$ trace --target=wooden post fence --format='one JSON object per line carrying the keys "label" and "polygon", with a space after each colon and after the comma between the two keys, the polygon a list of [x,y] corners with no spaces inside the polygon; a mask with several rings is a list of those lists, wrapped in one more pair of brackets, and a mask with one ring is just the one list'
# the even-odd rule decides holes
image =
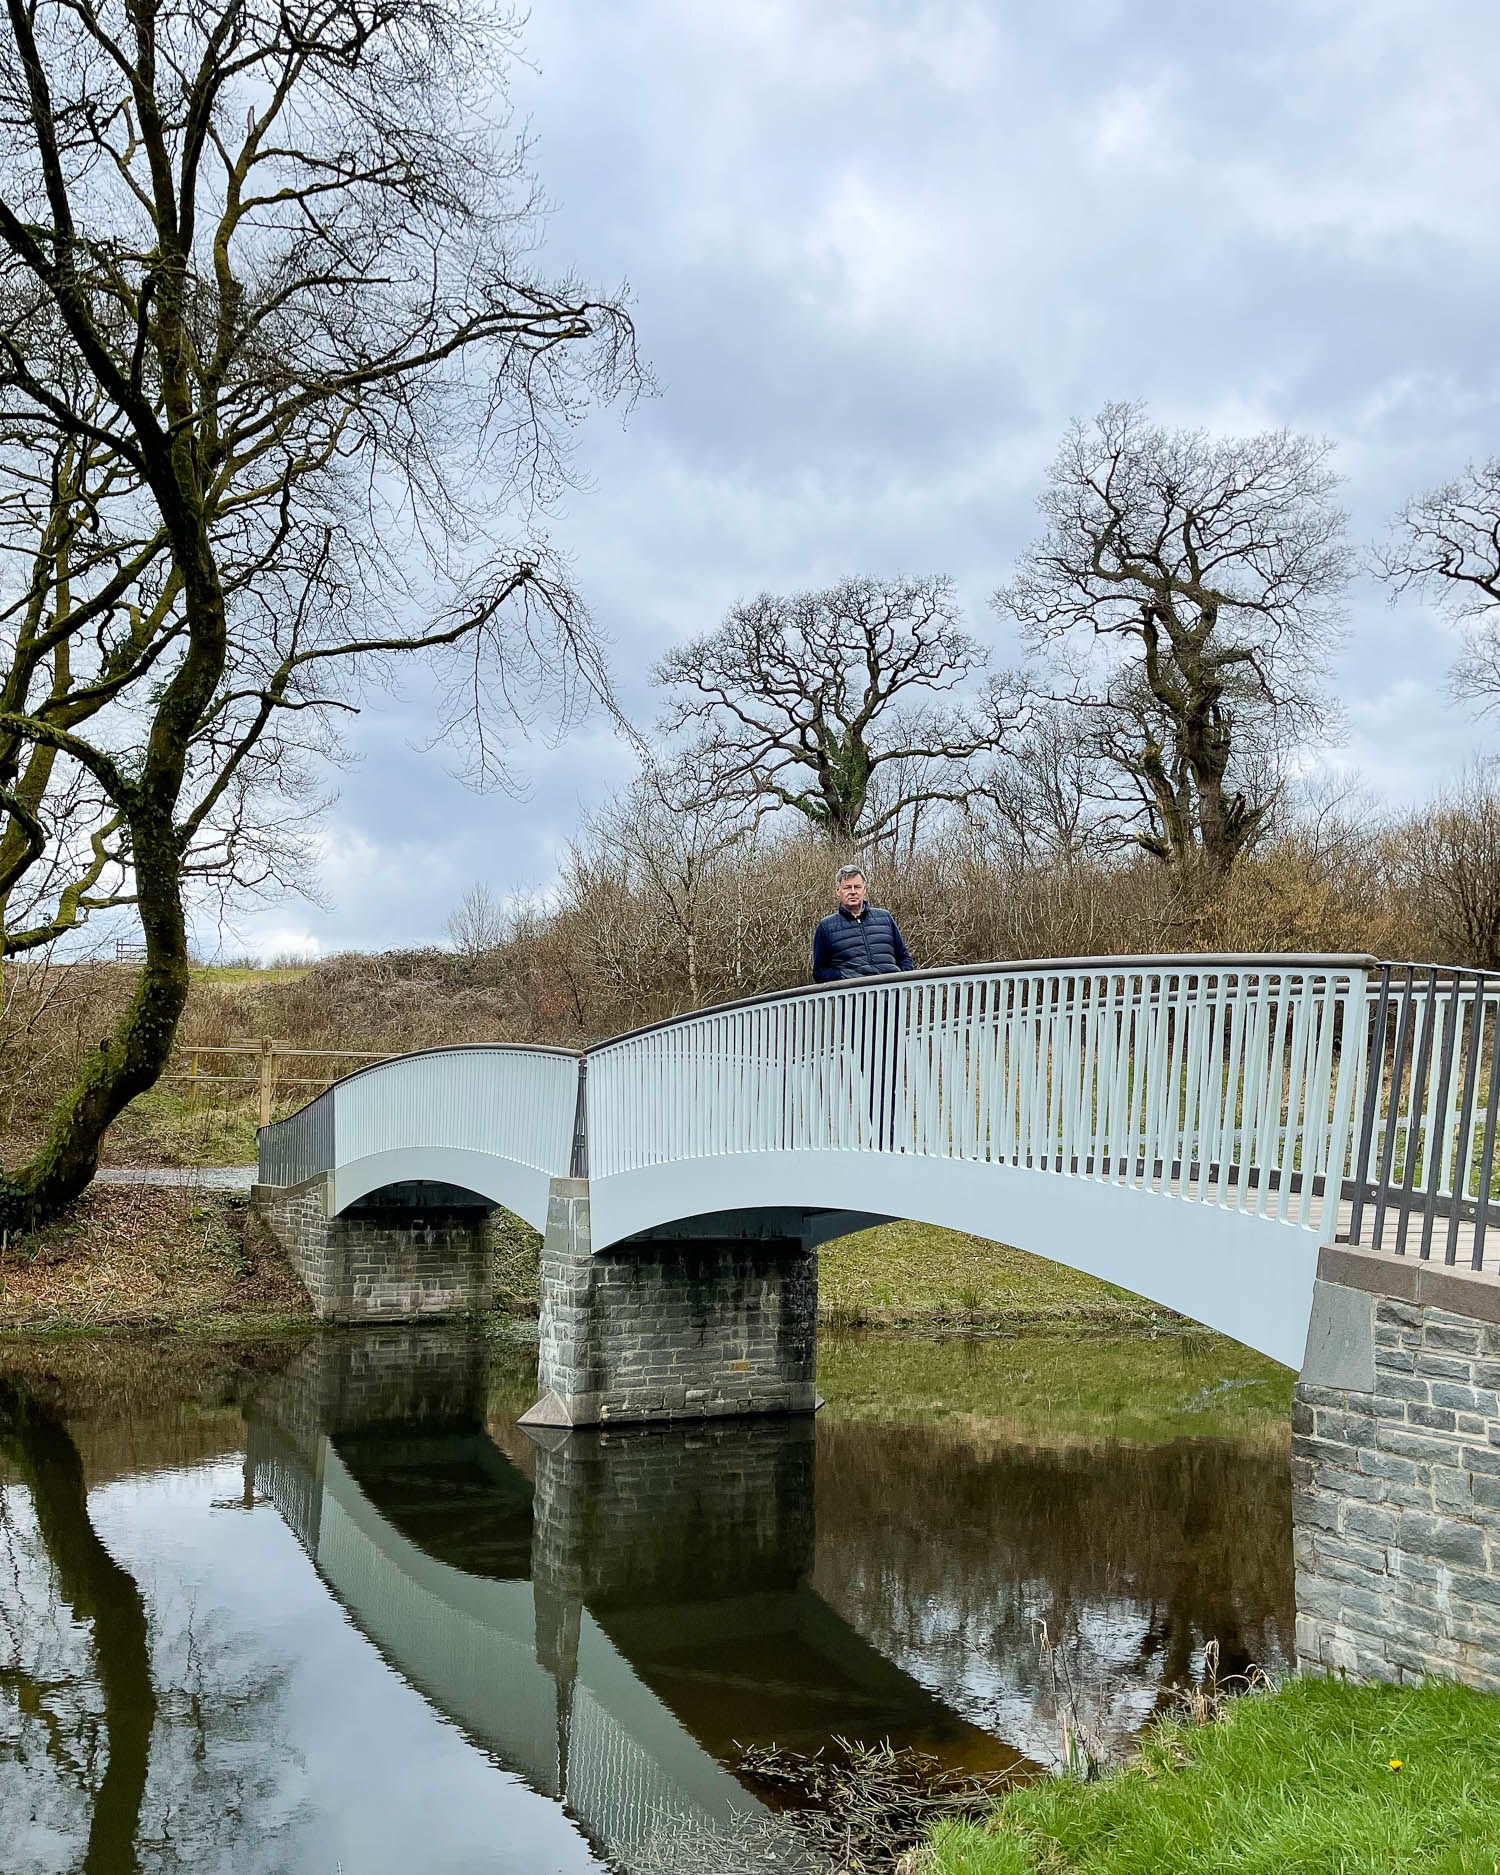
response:
{"label": "wooden post fence", "polygon": [[[200,1089],[209,1086],[240,1090],[241,1097],[256,1099],[260,1127],[272,1124],[278,1091],[288,1089],[321,1091],[358,1064],[390,1060],[389,1053],[353,1050],[297,1048],[268,1036],[220,1045],[183,1044],[179,1052],[179,1062],[162,1077],[164,1082],[186,1084],[190,1104],[194,1104]],[[285,1064],[292,1064],[293,1072],[285,1072]],[[298,1072],[304,1064],[313,1072]],[[205,1058],[211,1071],[203,1072]]]}

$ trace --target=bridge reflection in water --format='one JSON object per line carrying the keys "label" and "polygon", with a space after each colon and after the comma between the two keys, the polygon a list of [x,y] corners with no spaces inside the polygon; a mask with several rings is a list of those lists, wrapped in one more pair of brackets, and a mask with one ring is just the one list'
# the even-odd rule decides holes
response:
{"label": "bridge reflection in water", "polygon": [[503,1451],[486,1425],[487,1377],[482,1341],[427,1328],[321,1337],[261,1391],[249,1413],[247,1461],[255,1489],[271,1498],[350,1617],[407,1680],[474,1740],[544,1794],[561,1800],[606,1855],[628,1867],[663,1834],[727,1831],[764,1808],[726,1766],[736,1739],[817,1748],[832,1734],[922,1748],[968,1766],[1001,1769],[1024,1761],[869,1644],[814,1589],[814,1425],[808,1418],[545,1435],[543,1444],[500,1426]]}

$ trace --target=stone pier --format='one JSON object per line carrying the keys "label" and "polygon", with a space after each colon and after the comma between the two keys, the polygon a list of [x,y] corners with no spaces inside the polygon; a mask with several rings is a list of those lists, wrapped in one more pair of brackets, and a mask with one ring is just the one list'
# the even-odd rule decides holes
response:
{"label": "stone pier", "polygon": [[256,1185],[252,1195],[256,1210],[279,1241],[308,1290],[316,1315],[327,1321],[360,1322],[463,1316],[490,1306],[486,1222],[492,1207],[470,1192],[428,1181],[389,1187],[332,1215],[331,1174],[320,1174],[291,1187]]}
{"label": "stone pier", "polygon": [[553,1180],[541,1270],[539,1400],[523,1424],[563,1426],[815,1410],[817,1253],[798,1217],[773,1212],[690,1222],[591,1253],[587,1180]]}
{"label": "stone pier", "polygon": [[1305,1670],[1342,1672],[1355,1679],[1403,1683],[1433,1675],[1500,1692],[1500,1278],[1333,1245],[1321,1251],[1306,1360],[1295,1394],[1293,1454],[1298,1656]]}

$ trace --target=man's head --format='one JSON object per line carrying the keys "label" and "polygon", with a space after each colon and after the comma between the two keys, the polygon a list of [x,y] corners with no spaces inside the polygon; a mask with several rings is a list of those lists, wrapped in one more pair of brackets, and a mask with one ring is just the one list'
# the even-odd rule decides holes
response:
{"label": "man's head", "polygon": [[839,905],[853,914],[858,915],[864,905],[866,892],[865,876],[861,868],[853,865],[839,867],[835,879],[836,894]]}

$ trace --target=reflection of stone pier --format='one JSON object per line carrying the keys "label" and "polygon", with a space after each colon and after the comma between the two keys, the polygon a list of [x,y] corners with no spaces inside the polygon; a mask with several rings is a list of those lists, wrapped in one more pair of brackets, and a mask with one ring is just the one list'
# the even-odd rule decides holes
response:
{"label": "reflection of stone pier", "polygon": [[1430,1263],[1338,1247],[1322,1251],[1306,1363],[1297,1390],[1293,1453],[1299,1656],[1307,1669],[1344,1671],[1359,1679],[1393,1681],[1437,1676],[1500,1692],[1500,1280]]}
{"label": "reflection of stone pier", "polygon": [[813,1592],[813,1422],[808,1418],[538,1435],[535,1488],[486,1433],[483,1344],[431,1329],[355,1331],[319,1337],[261,1392],[250,1414],[249,1453],[257,1486],[273,1498],[352,1619],[430,1702],[542,1792],[565,1802],[604,1851],[628,1869],[663,1834],[731,1832],[762,1807],[725,1767],[734,1738],[821,1744],[835,1715],[841,1729],[866,1739],[944,1746],[997,1763],[1015,1759],[861,1639]]}

